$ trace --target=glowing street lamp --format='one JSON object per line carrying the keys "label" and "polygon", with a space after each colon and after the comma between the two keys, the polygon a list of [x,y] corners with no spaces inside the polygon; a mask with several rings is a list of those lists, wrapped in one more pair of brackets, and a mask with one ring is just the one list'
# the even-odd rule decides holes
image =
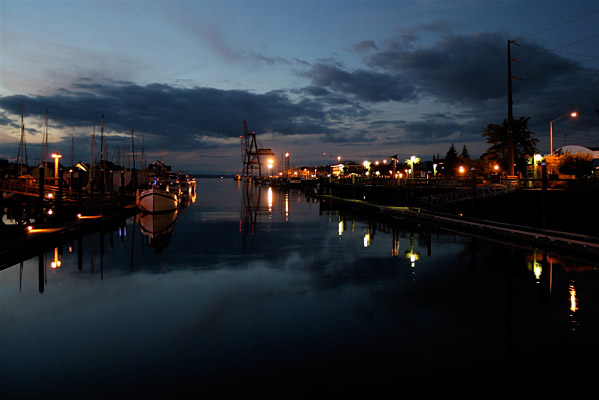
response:
{"label": "glowing street lamp", "polygon": [[550,122],[550,155],[553,155],[553,141],[552,124],[558,120],[563,118],[569,116],[574,118],[578,116],[577,112],[571,112],[573,113],[565,114],[551,121]]}
{"label": "glowing street lamp", "polygon": [[417,157],[413,155],[408,159],[406,160],[406,164],[407,162],[410,166],[411,177],[413,178],[414,176],[414,164],[416,164],[420,162],[420,158]]}
{"label": "glowing street lamp", "polygon": [[274,159],[270,158],[267,161],[267,167],[269,170],[269,176],[272,175],[272,169],[274,165]]}
{"label": "glowing street lamp", "polygon": [[366,161],[363,162],[363,165],[366,170],[367,170],[365,174],[366,175],[368,176],[370,172],[371,162],[366,160]]}
{"label": "glowing street lamp", "polygon": [[52,158],[56,159],[55,160],[55,178],[58,178],[59,176],[58,172],[59,160],[62,156],[62,155],[55,153],[53,155],[52,153]]}

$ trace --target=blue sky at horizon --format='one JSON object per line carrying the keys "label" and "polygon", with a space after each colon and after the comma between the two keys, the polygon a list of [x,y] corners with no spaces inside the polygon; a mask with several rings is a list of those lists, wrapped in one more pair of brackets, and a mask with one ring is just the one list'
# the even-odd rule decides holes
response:
{"label": "blue sky at horizon", "polygon": [[16,159],[20,137],[20,103],[24,103],[29,164],[39,161],[45,111],[49,114],[49,148],[71,157],[71,142],[75,142],[74,160],[88,161],[93,128],[105,115],[105,131],[109,157],[128,148],[129,133],[133,125],[138,152],[143,138],[148,161],[162,156],[175,168],[195,173],[235,173],[241,169],[240,140],[245,118],[263,147],[272,148],[277,156],[290,151],[294,165],[328,162],[338,156],[357,161],[415,154],[425,159],[444,154],[452,143],[459,149],[466,144],[472,156],[479,156],[487,147],[481,132],[488,123],[500,123],[506,116],[506,41],[513,38],[525,45],[513,48],[513,73],[523,80],[514,80],[514,116],[531,116],[530,128],[538,135],[540,152],[548,152],[549,121],[576,108],[581,116],[575,120],[563,119],[554,128],[554,142],[561,146],[567,133],[568,143],[598,147],[599,15],[595,1],[444,1],[438,0],[356,1],[1,1],[0,6],[0,158]]}

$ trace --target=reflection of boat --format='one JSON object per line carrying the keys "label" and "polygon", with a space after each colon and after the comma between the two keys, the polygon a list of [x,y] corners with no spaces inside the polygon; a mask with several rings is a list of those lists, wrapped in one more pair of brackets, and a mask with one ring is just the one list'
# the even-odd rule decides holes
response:
{"label": "reflection of boat", "polygon": [[168,246],[178,215],[177,210],[168,213],[152,214],[138,214],[138,220],[142,234],[148,237],[148,246],[160,249]]}

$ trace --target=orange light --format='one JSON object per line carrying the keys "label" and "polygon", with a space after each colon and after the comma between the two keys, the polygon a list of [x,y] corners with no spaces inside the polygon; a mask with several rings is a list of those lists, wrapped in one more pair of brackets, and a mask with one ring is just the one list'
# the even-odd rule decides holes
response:
{"label": "orange light", "polygon": [[577,112],[573,112],[569,115],[571,115],[571,117],[577,117]]}
{"label": "orange light", "polygon": [[33,230],[33,226],[29,225],[31,226],[27,226],[27,231],[32,231]]}

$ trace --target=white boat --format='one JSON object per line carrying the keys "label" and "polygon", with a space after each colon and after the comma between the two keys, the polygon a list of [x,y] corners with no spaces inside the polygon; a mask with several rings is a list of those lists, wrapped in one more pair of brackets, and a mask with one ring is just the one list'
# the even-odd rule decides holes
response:
{"label": "white boat", "polygon": [[179,200],[178,194],[154,187],[147,189],[139,192],[137,199],[137,205],[143,212],[150,213],[170,212],[178,208]]}

